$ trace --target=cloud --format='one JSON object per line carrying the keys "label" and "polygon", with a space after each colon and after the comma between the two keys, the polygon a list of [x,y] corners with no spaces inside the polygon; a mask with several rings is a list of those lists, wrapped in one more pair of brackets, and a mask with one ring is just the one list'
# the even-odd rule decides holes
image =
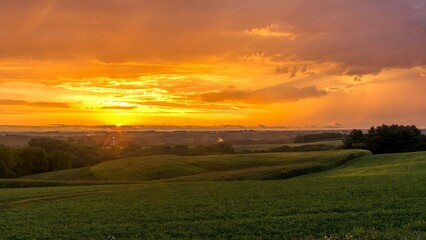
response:
{"label": "cloud", "polygon": [[343,127],[340,123],[336,121],[333,121],[331,122],[325,126],[323,127],[326,128],[341,128]]}
{"label": "cloud", "polygon": [[308,70],[307,64],[293,64],[288,66],[283,66],[275,69],[275,73],[278,74],[289,74],[288,78],[293,78],[297,76],[297,73],[305,74]]}
{"label": "cloud", "polygon": [[[260,4],[258,0],[236,1],[223,0],[211,1],[188,0],[184,1],[114,0],[68,1],[46,0],[0,1],[1,50],[0,57],[0,99],[20,99],[14,102],[3,100],[3,110],[10,112],[22,104],[30,113],[38,105],[40,112],[81,112],[91,110],[113,114],[137,107],[145,111],[127,111],[137,119],[165,112],[201,122],[215,123],[224,114],[210,114],[215,111],[223,113],[226,108],[229,114],[220,120],[258,124],[265,120],[259,113],[271,115],[265,121],[288,124],[313,124],[320,126],[334,119],[344,122],[346,127],[355,122],[352,108],[364,111],[374,108],[378,115],[388,110],[389,119],[395,109],[401,110],[400,116],[424,118],[426,114],[421,104],[424,94],[418,84],[422,84],[426,75],[426,10],[424,0],[323,0],[265,0]],[[396,78],[402,86],[414,85],[413,79],[417,79],[417,86],[401,94],[381,90],[393,84]],[[392,103],[385,109],[385,99],[392,100],[406,99],[405,105],[419,107],[405,114],[406,107],[395,108]],[[58,114],[47,120],[61,122],[69,116]],[[285,103],[318,96],[314,101],[303,101],[293,104]],[[340,106],[345,96],[355,96],[353,92],[360,93]],[[67,107],[71,109],[47,109],[47,107]],[[381,80],[376,87],[372,83],[376,78]],[[132,104],[123,108],[119,101]],[[370,118],[359,114],[359,120]],[[282,103],[271,106],[261,103]],[[28,117],[27,122],[35,121],[33,117]],[[328,101],[328,106],[318,104]],[[371,94],[367,99],[363,94]],[[16,120],[10,116],[12,124]],[[107,118],[101,116],[99,122]],[[164,122],[170,119],[168,114]],[[81,115],[74,119],[82,119]]]}
{"label": "cloud", "polygon": [[[142,73],[164,72],[163,63],[173,63],[212,58],[218,60],[237,61],[239,56],[244,56],[258,52],[282,57],[276,62],[290,60],[296,63],[311,61],[317,64],[331,62],[337,64],[334,74],[354,76],[379,73],[385,69],[396,68],[409,68],[426,65],[426,51],[424,47],[426,43],[426,12],[423,0],[373,0],[369,1],[349,0],[345,1],[331,0],[320,2],[309,0],[294,1],[290,0],[266,0],[259,4],[253,0],[243,2],[222,0],[214,1],[173,1],[169,2],[159,1],[106,0],[80,1],[0,1],[0,9],[6,9],[0,16],[4,33],[0,39],[2,50],[1,59],[19,59],[47,61],[77,60],[73,66],[49,67],[50,71],[44,71],[31,68],[31,74],[43,76],[53,70],[58,77],[63,74],[82,75],[93,77],[93,73],[101,75],[134,77]],[[127,62],[138,64],[97,67],[81,64],[86,59],[95,59],[101,62]],[[9,70],[3,73],[0,68],[0,76],[18,78],[25,78],[20,70]],[[154,63],[160,63],[157,67],[138,63]],[[288,40],[297,36],[297,42]]]}
{"label": "cloud", "polygon": [[147,106],[157,108],[173,110],[177,109],[181,111],[190,112],[215,112],[219,111],[224,112],[233,112],[242,110],[243,108],[239,106],[231,106],[224,104],[212,104],[211,102],[207,102],[203,103],[192,99],[190,100],[186,100],[187,103],[182,103],[174,101],[150,101],[132,102],[141,106]]}
{"label": "cloud", "polygon": [[[385,1],[355,1],[351,0],[342,2],[336,1],[330,1],[305,5],[302,0],[294,12],[286,16],[299,32],[301,36],[296,41],[279,44],[271,53],[279,53],[285,56],[292,56],[298,61],[333,62],[339,64],[335,71],[336,75],[360,76],[368,74],[378,74],[386,69],[399,68],[411,68],[417,66],[426,65],[426,50],[420,46],[426,44],[426,11],[418,8],[420,0],[399,1],[395,0]],[[303,5],[303,16],[295,15],[302,10]]]}
{"label": "cloud", "polygon": [[103,106],[102,109],[111,110],[132,110],[138,108],[137,106]]}
{"label": "cloud", "polygon": [[20,100],[0,99],[0,105],[18,105],[33,106],[37,107],[54,108],[70,108],[70,107],[69,103],[57,102],[31,102]]}
{"label": "cloud", "polygon": [[[278,24],[272,24],[270,25],[265,27],[259,28],[255,28],[247,30],[245,32],[252,35],[256,35],[264,37],[283,37],[288,38],[292,40],[296,37],[296,34],[289,31],[284,31],[283,27]],[[287,27],[292,29],[292,26]]]}
{"label": "cloud", "polygon": [[320,97],[326,95],[326,91],[320,90],[313,86],[298,88],[284,84],[280,84],[273,86],[264,88],[257,90],[252,91],[242,90],[226,90],[211,92],[204,93],[200,95],[201,101],[209,102],[232,101],[237,101],[262,104],[261,103],[287,102],[296,101],[306,98]]}

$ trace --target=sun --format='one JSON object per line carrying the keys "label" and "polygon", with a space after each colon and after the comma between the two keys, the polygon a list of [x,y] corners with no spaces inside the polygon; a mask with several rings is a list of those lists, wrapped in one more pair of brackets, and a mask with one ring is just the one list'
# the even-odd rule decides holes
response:
{"label": "sun", "polygon": [[123,125],[119,123],[118,124],[117,122],[116,127],[121,127]]}

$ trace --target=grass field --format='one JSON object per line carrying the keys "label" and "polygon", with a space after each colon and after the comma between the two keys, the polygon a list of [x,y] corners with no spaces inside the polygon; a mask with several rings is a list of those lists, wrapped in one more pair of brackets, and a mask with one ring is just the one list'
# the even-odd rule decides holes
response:
{"label": "grass field", "polygon": [[328,141],[313,142],[307,143],[298,143],[278,144],[265,144],[245,145],[233,145],[233,147],[236,152],[251,151],[268,150],[272,148],[283,146],[295,147],[296,146],[310,145],[323,144],[332,146],[337,147],[342,145],[342,140],[332,140]]}
{"label": "grass field", "polygon": [[426,152],[365,156],[351,160],[336,168],[285,180],[253,181],[175,182],[161,182],[155,181],[134,184],[118,185],[0,189],[0,228],[1,238],[10,239],[209,239],[426,239]]}
{"label": "grass field", "polygon": [[94,166],[90,168],[74,169],[65,171],[54,172],[30,176],[23,178],[32,180],[69,181],[93,180],[122,181],[140,181],[163,180],[197,181],[216,180],[251,180],[282,179],[308,173],[327,169],[338,165],[348,160],[362,155],[369,154],[367,151],[351,150],[353,151],[330,151],[298,153],[296,152],[284,153],[245,154],[223,155],[195,156],[153,156],[123,159],[105,162]]}

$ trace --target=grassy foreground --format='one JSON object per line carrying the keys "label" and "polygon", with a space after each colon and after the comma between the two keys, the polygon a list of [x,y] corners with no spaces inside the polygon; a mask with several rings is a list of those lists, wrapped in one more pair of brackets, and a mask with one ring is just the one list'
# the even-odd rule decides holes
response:
{"label": "grassy foreground", "polygon": [[38,188],[16,189],[0,189],[0,232],[3,239],[210,239],[426,239],[426,152],[367,156],[352,160],[339,167],[327,171],[285,180],[263,181],[187,182],[150,182],[137,184],[119,185]]}

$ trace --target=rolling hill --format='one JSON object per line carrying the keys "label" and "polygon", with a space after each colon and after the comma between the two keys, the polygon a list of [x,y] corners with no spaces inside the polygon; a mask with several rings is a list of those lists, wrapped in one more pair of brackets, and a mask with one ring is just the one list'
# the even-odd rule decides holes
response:
{"label": "rolling hill", "polygon": [[226,155],[192,156],[154,156],[123,159],[104,162],[92,167],[47,173],[29,176],[21,178],[31,180],[70,181],[150,181],[154,180],[193,181],[226,180],[252,180],[283,179],[304,174],[323,170],[331,168],[357,157],[370,154],[368,151],[352,150],[341,150],[336,151],[285,153],[242,154]]}
{"label": "rolling hill", "polygon": [[[260,181],[206,181],[196,182],[146,181],[132,184],[112,185],[0,189],[0,231],[5,239],[57,239],[61,238],[74,239],[252,239],[264,238],[273,239],[426,239],[426,187],[426,152],[374,155],[367,155],[354,159],[334,168],[324,171],[284,180]],[[310,156],[318,160],[317,156]]]}

